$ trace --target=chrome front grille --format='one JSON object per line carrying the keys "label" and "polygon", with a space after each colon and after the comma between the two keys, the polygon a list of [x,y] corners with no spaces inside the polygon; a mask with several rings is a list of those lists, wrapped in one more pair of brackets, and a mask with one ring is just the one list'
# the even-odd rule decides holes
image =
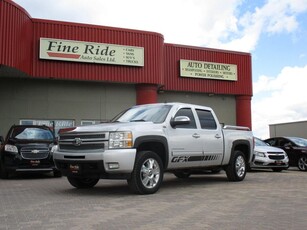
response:
{"label": "chrome front grille", "polygon": [[281,152],[279,153],[273,153],[269,152],[268,155],[269,159],[276,160],[283,160],[285,158],[285,154]]}
{"label": "chrome front grille", "polygon": [[44,159],[48,157],[49,155],[49,148],[45,146],[37,146],[36,145],[32,146],[22,147],[20,151],[21,155],[24,159]]}
{"label": "chrome front grille", "polygon": [[77,150],[77,151],[92,150],[102,150],[104,149],[106,144],[107,144],[107,137],[106,133],[61,133],[59,137],[59,146],[60,150],[72,151]]}

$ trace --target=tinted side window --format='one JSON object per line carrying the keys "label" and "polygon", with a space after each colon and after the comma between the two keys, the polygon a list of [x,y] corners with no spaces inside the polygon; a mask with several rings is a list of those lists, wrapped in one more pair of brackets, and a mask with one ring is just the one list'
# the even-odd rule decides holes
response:
{"label": "tinted side window", "polygon": [[293,145],[289,140],[282,138],[283,139],[279,139],[279,145],[277,146],[284,147],[290,144],[291,146],[291,143],[293,147]]}
{"label": "tinted side window", "polygon": [[216,121],[215,120],[211,112],[212,111],[202,110],[196,110],[198,116],[200,121],[201,127],[203,129],[216,129],[217,127]]}
{"label": "tinted side window", "polygon": [[195,119],[193,115],[192,110],[189,108],[184,108],[180,109],[176,114],[175,117],[182,116],[186,116],[190,118],[190,123],[188,124],[181,125],[177,125],[176,128],[183,128],[196,129],[196,124]]}
{"label": "tinted side window", "polygon": [[270,146],[277,146],[276,140],[274,139],[270,139],[266,141]]}

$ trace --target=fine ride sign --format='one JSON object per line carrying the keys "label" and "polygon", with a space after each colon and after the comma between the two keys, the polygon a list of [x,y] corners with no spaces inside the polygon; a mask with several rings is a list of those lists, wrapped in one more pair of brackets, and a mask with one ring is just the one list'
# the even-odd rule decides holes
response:
{"label": "fine ride sign", "polygon": [[39,55],[40,59],[58,60],[62,61],[83,62],[103,64],[123,65],[134,66],[144,66],[144,47],[126,46],[111,44],[97,43],[78,41],[56,39],[46,38],[40,38],[40,53]]}

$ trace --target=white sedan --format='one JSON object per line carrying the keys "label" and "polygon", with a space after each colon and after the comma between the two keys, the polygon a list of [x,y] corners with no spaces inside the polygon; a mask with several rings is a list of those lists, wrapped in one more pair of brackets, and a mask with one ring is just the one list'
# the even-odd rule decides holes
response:
{"label": "white sedan", "polygon": [[289,163],[288,165],[289,159],[285,151],[282,149],[270,146],[269,145],[258,138],[254,138],[255,140],[255,147],[254,152],[253,159],[250,165],[250,169],[257,168],[269,168],[276,172],[280,172],[289,168]]}

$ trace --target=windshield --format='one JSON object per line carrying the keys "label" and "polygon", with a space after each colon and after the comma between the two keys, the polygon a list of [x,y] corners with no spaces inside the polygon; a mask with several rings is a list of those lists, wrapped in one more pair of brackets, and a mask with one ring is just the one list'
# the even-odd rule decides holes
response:
{"label": "windshield", "polygon": [[112,122],[140,122],[144,121],[146,122],[161,123],[165,121],[166,117],[172,106],[170,105],[166,105],[161,104],[157,105],[149,105],[133,107],[127,110],[123,113],[118,116],[114,119],[113,118]]}
{"label": "windshield", "polygon": [[290,137],[287,139],[289,139],[297,145],[301,147],[306,147],[307,145],[307,140],[303,138],[295,137]]}
{"label": "windshield", "polygon": [[11,138],[22,140],[53,140],[53,135],[51,131],[46,129],[35,127],[36,128],[30,127],[15,127],[11,134]]}
{"label": "windshield", "polygon": [[268,144],[257,138],[255,138],[255,145],[258,146],[268,146]]}

